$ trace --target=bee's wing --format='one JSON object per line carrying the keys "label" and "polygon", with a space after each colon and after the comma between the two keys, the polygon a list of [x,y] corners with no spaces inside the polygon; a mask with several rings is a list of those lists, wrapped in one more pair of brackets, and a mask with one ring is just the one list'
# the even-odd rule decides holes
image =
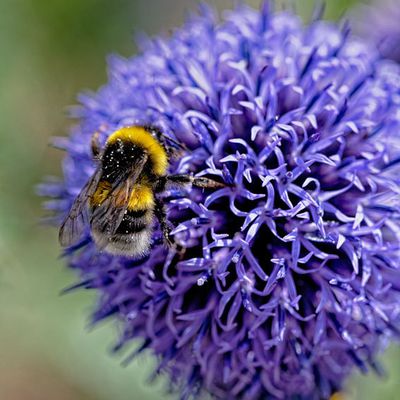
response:
{"label": "bee's wing", "polygon": [[133,189],[138,179],[142,173],[145,164],[148,158],[147,154],[143,154],[142,157],[136,159],[130,168],[122,173],[114,184],[106,199],[103,201],[101,205],[94,210],[91,216],[90,222],[91,228],[103,234],[102,239],[96,237],[96,243],[100,248],[104,248],[108,243],[110,237],[114,235],[122,221],[127,210],[130,197]]}
{"label": "bee's wing", "polygon": [[69,213],[61,225],[59,232],[59,241],[62,247],[66,247],[70,246],[78,241],[83,231],[88,220],[87,205],[87,201],[94,193],[98,185],[101,175],[101,166],[99,166],[95,172],[82,189],[81,191],[74,201]]}

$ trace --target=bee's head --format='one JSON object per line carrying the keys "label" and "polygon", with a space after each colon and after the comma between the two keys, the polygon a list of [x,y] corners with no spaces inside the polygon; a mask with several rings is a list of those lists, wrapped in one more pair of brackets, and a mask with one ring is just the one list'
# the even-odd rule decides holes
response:
{"label": "bee's head", "polygon": [[144,129],[148,132],[163,146],[166,151],[168,155],[173,157],[188,149],[184,145],[180,143],[175,139],[164,133],[158,126],[154,125],[144,125]]}

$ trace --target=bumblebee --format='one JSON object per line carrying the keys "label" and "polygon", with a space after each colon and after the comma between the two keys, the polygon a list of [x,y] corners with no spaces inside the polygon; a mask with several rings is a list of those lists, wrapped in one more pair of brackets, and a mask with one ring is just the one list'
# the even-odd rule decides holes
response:
{"label": "bumblebee", "polygon": [[110,135],[102,150],[98,140],[99,133],[93,135],[91,148],[96,165],[95,171],[75,200],[59,231],[59,242],[64,247],[68,247],[78,242],[85,228],[89,222],[92,237],[98,248],[112,254],[139,257],[146,255],[150,249],[155,219],[159,220],[164,242],[168,245],[173,245],[170,235],[170,227],[161,195],[169,185],[182,186],[190,184],[202,188],[217,188],[225,185],[205,177],[194,177],[188,174],[168,174],[169,160],[182,146],[172,139],[167,137],[157,128],[153,127],[132,126],[119,129]]}

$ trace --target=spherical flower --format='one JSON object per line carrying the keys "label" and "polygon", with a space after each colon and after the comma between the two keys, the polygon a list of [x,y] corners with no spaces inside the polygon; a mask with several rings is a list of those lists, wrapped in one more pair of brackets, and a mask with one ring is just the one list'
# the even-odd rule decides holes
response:
{"label": "spherical flower", "polygon": [[378,48],[380,52],[384,57],[400,62],[400,0],[380,0],[372,3],[372,5],[364,5],[358,9],[355,14],[358,25],[358,31],[367,39],[373,42]]}
{"label": "spherical flower", "polygon": [[81,276],[78,286],[97,290],[99,296],[92,322],[112,318],[119,321],[123,332],[115,348],[119,350],[133,340],[140,343],[134,355],[148,348],[160,360],[155,374],[165,372],[182,399],[205,392],[222,399],[327,399],[342,386],[354,366],[364,371],[380,369],[374,357],[394,335],[399,334],[400,300],[400,193],[399,180],[400,150],[400,81],[398,65],[380,60],[374,50],[350,36],[348,28],[317,20],[304,27],[299,17],[290,12],[273,12],[265,2],[259,11],[243,6],[225,14],[221,23],[207,6],[168,38],[142,39],[142,53],[129,59],[114,56],[109,59],[109,82],[97,92],[80,96],[81,105],[72,111],[80,121],[68,140],[57,139],[57,145],[66,149],[63,182],[43,185],[43,193],[57,198],[48,205],[58,211],[59,220],[64,218],[75,198],[95,169],[90,150],[91,135],[99,130],[102,142],[118,128],[138,124],[154,124],[187,148],[178,160],[171,161],[170,173],[191,173],[225,182],[227,187],[203,190],[193,187],[169,190],[163,194],[174,240],[184,251],[166,247],[156,220],[150,255],[138,260],[98,251],[88,231],[82,241],[65,252],[69,264]]}

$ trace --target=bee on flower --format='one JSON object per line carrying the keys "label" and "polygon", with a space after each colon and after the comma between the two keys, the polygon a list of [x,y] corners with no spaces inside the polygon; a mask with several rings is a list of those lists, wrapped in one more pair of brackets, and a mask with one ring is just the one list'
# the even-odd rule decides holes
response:
{"label": "bee on flower", "polygon": [[[147,349],[158,358],[156,372],[169,375],[172,388],[183,400],[206,392],[219,399],[328,399],[342,389],[345,380],[355,367],[365,372],[379,368],[375,356],[399,330],[400,304],[400,271],[399,254],[400,91],[399,66],[380,59],[370,45],[350,36],[348,30],[318,19],[305,26],[293,11],[274,12],[266,1],[258,11],[241,5],[219,21],[211,9],[204,6],[199,16],[193,16],[169,38],[148,39],[141,43],[141,54],[127,59],[116,57],[110,58],[108,83],[95,94],[80,97],[81,105],[74,115],[81,121],[65,145],[64,176],[62,182],[43,185],[42,193],[56,198],[57,223],[62,224],[60,236],[69,265],[79,272],[81,286],[99,291],[99,301],[92,317],[94,323],[111,317],[123,323],[124,330],[115,347],[116,351],[135,339],[141,344],[129,358]],[[125,128],[157,126],[171,146],[179,147],[179,156],[169,158],[159,170],[150,150],[138,139],[144,134],[165,156],[168,146],[144,129],[132,128],[126,141]],[[92,137],[100,125],[107,127],[99,134],[98,160],[93,160]],[[186,177],[178,185],[159,184],[175,176]],[[107,159],[112,150],[122,149],[123,161],[117,156]],[[116,169],[108,166],[120,162]]]}

